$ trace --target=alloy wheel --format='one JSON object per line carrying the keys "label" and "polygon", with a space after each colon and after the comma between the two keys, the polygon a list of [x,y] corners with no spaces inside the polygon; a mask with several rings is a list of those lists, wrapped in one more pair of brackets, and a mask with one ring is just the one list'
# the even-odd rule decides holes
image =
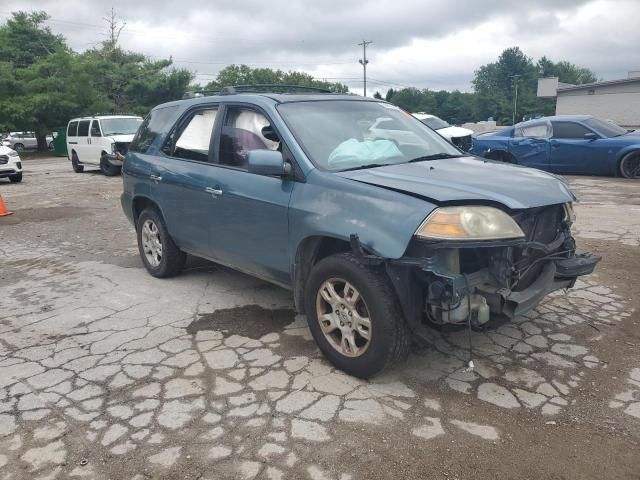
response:
{"label": "alloy wheel", "polygon": [[157,225],[151,219],[147,219],[144,223],[142,228],[141,237],[143,251],[148,262],[151,266],[155,268],[159,266],[162,260],[162,243]]}
{"label": "alloy wheel", "polygon": [[358,357],[365,353],[371,342],[372,330],[372,324],[367,306],[360,292],[346,280],[338,278],[331,278],[322,284],[317,294],[316,303],[317,318],[322,332],[329,344],[342,355],[349,357]]}

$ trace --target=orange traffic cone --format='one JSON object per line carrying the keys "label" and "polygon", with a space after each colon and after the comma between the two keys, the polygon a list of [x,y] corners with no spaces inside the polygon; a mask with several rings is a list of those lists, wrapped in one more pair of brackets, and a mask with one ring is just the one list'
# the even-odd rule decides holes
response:
{"label": "orange traffic cone", "polygon": [[3,200],[1,194],[0,197],[0,217],[10,215],[14,212],[9,211],[6,206]]}

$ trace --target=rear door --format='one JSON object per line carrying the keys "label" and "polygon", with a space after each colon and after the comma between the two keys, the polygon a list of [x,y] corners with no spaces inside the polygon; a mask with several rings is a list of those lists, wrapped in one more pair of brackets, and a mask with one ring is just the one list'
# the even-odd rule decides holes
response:
{"label": "rear door", "polygon": [[231,104],[225,107],[224,120],[217,144],[219,155],[215,175],[210,178],[216,182],[209,185],[216,205],[216,215],[210,221],[210,232],[212,251],[221,262],[263,278],[286,285],[290,282],[290,257],[288,237],[288,209],[291,193],[295,182],[291,179],[253,174],[247,171],[247,156],[249,151],[260,149],[281,150],[286,158],[290,157],[287,147],[280,141],[277,132],[269,134],[266,127],[273,125],[265,113],[251,106]]}
{"label": "rear door", "polygon": [[91,157],[90,153],[89,136],[90,120],[82,120],[78,122],[76,151],[80,162],[84,164],[97,164],[97,162]]}
{"label": "rear door", "polygon": [[[589,128],[579,123],[566,121],[559,122],[553,121],[553,136],[550,141],[550,169],[554,172],[566,174],[607,174],[608,170],[606,161],[607,155],[607,147],[602,144],[600,135]],[[585,134],[594,134],[596,138],[584,139]]]}
{"label": "rear door", "polygon": [[160,205],[171,236],[181,248],[200,256],[216,259],[210,244],[210,228],[218,213],[218,200],[208,190],[210,186],[218,183],[216,174],[218,170],[212,163],[213,153],[211,146],[218,110],[218,105],[204,105],[191,110],[181,118],[154,160],[155,173],[152,178],[152,188]]}
{"label": "rear door", "polygon": [[509,151],[516,159],[518,163],[525,166],[547,170],[549,167],[549,138],[551,135],[551,126],[549,122],[539,122],[516,127],[513,136],[509,142]]}
{"label": "rear door", "polygon": [[69,159],[71,159],[73,150],[77,151],[78,139],[77,135],[78,125],[78,121],[72,121],[68,123],[67,131],[66,140]]}

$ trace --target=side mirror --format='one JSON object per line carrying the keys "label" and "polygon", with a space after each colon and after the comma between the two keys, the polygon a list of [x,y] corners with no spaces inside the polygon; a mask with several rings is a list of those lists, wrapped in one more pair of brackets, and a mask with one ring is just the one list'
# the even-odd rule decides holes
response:
{"label": "side mirror", "polygon": [[248,172],[261,175],[285,176],[290,174],[292,171],[291,163],[285,162],[281,152],[263,149],[258,150],[252,150],[248,152],[247,160],[248,168]]}
{"label": "side mirror", "polygon": [[592,132],[588,132],[590,133],[585,133],[583,137],[586,140],[595,140],[598,138],[597,134],[596,134]]}

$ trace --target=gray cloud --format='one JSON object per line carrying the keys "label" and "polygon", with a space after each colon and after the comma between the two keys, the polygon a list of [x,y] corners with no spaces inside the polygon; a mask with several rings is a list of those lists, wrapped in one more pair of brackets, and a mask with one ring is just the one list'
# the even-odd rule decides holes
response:
{"label": "gray cloud", "polygon": [[[474,70],[484,63],[494,60],[502,49],[519,44],[531,57],[546,55],[554,59],[566,59],[591,68],[604,77],[624,74],[626,70],[640,67],[640,56],[636,48],[640,35],[636,28],[620,28],[616,21],[629,23],[640,15],[640,5],[632,0],[620,2],[585,0],[533,0],[518,3],[505,0],[474,0],[449,2],[420,0],[359,2],[348,0],[327,0],[320,2],[243,0],[160,2],[149,0],[130,1],[112,0],[113,7],[128,23],[120,39],[123,46],[156,57],[173,57],[177,64],[198,73],[200,80],[205,81],[228,63],[246,63],[288,69],[301,69],[322,77],[338,77],[357,89],[362,68],[356,63],[361,54],[356,44],[363,39],[372,40],[370,72],[373,78],[398,85],[468,90]],[[53,15],[49,26],[66,37],[73,49],[87,49],[107,37],[103,17],[111,5],[92,0],[30,0],[5,0],[0,8],[0,18],[5,19],[11,10],[42,9]],[[588,17],[591,10],[606,12],[605,16]],[[587,17],[582,28],[580,19],[583,14]],[[381,91],[389,86],[377,83]]]}

